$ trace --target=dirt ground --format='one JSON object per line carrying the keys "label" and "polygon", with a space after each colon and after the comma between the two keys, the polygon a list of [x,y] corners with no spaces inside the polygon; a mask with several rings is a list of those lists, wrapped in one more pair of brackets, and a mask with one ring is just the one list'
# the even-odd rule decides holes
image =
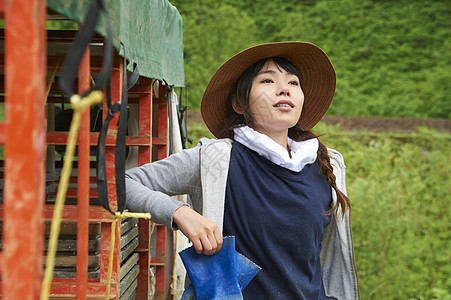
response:
{"label": "dirt ground", "polygon": [[[419,126],[425,126],[436,130],[440,132],[451,133],[451,120],[445,119],[425,119],[403,118],[375,117],[358,117],[336,116],[326,116],[321,120],[328,124],[334,125],[337,124],[341,124],[341,128],[345,130],[354,131],[387,132],[415,132]],[[192,123],[203,123],[201,115],[199,111],[188,111],[188,117],[187,119],[188,125]]]}

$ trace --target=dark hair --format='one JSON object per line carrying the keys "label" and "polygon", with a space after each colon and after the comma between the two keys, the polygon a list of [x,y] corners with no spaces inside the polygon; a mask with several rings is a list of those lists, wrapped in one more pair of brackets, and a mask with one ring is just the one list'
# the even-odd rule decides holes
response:
{"label": "dark hair", "polygon": [[[247,69],[238,79],[229,95],[228,101],[235,104],[243,111],[243,115],[237,113],[233,110],[232,105],[229,105],[230,124],[224,130],[225,136],[234,139],[234,128],[246,125],[253,127],[253,119],[249,112],[249,98],[252,87],[253,80],[258,74],[268,60],[272,60],[277,66],[285,71],[298,77],[302,87],[302,83],[300,73],[290,61],[284,58],[278,57],[270,57],[259,61]],[[337,196],[337,203],[327,214],[331,214],[337,210],[340,205],[343,215],[350,206],[350,201],[348,197],[337,188],[335,175],[333,174],[333,170],[327,148],[319,139],[319,145],[316,162],[318,164],[320,172],[325,176],[327,181],[336,192]],[[319,137],[312,132],[302,130],[298,125],[288,129],[288,136],[295,141],[303,141]]]}

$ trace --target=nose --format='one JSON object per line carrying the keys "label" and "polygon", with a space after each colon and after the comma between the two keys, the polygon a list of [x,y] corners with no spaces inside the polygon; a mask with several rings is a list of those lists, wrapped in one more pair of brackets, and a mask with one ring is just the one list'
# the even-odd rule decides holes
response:
{"label": "nose", "polygon": [[288,87],[286,86],[288,85],[284,85],[280,86],[276,93],[279,96],[288,96],[290,95],[290,91]]}

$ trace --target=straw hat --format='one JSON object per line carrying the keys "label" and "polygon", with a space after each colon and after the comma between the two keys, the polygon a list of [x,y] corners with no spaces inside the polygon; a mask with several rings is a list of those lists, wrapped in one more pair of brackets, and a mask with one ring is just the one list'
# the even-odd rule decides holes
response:
{"label": "straw hat", "polygon": [[333,98],[336,84],[336,77],[334,69],[327,55],[318,47],[310,43],[298,42],[283,42],[258,45],[247,49],[235,55],[225,62],[215,73],[209,83],[203,96],[201,107],[201,112],[205,123],[209,129],[217,138],[221,138],[225,128],[233,117],[229,95],[235,83],[243,72],[259,60],[270,57],[280,57],[285,58],[295,65],[299,72],[302,86],[305,97],[304,104],[298,124],[303,130],[309,130],[314,127],[325,114]]}

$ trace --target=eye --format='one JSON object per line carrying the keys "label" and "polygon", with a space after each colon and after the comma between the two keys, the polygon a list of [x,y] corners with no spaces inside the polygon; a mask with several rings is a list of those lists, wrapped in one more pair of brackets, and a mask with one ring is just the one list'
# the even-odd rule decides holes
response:
{"label": "eye", "polygon": [[265,83],[271,83],[274,82],[270,79],[264,79],[260,82]]}
{"label": "eye", "polygon": [[292,85],[299,86],[299,82],[296,80],[292,80],[294,81],[290,81],[289,84]]}

